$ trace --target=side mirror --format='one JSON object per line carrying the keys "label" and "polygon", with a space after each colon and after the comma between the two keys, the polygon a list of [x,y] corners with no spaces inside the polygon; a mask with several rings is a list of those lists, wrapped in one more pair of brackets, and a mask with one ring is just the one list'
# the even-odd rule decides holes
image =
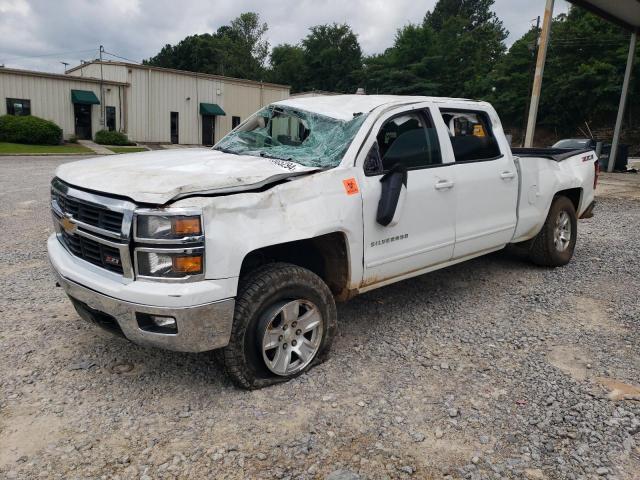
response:
{"label": "side mirror", "polygon": [[407,191],[407,180],[408,176],[406,166],[397,163],[392,169],[383,176],[380,181],[382,185],[381,196],[378,205],[376,221],[383,226],[395,226],[399,221]]}

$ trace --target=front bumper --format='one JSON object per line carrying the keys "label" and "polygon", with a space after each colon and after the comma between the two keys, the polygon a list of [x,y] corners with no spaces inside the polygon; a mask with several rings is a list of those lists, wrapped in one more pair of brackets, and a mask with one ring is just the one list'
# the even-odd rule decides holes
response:
{"label": "front bumper", "polygon": [[[58,284],[64,289],[81,317],[113,333],[120,334],[136,344],[157,347],[169,350],[189,352],[202,352],[226,346],[230,338],[234,307],[234,298],[190,307],[159,307],[128,302],[101,294],[62,276],[54,269]],[[176,319],[177,333],[161,333],[144,330],[143,314],[169,316]]]}

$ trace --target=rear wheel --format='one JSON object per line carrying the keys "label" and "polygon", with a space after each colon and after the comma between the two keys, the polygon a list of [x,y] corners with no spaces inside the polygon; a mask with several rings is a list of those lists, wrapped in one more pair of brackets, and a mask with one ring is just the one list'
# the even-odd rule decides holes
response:
{"label": "rear wheel", "polygon": [[571,200],[563,196],[559,196],[554,199],[545,222],[541,230],[533,240],[529,254],[532,261],[538,265],[554,267],[566,265],[571,259],[574,252],[577,235],[577,218],[574,205]]}
{"label": "rear wheel", "polygon": [[241,280],[236,301],[232,333],[229,345],[217,353],[227,373],[235,384],[246,389],[260,388],[294,378],[326,358],[337,327],[335,302],[332,293],[322,279],[309,270],[291,264],[275,263],[258,268]]}

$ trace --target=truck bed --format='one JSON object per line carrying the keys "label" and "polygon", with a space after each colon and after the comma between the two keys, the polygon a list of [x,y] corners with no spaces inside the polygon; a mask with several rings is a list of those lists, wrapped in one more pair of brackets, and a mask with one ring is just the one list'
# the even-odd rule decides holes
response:
{"label": "truck bed", "polygon": [[512,147],[511,149],[514,156],[517,156],[521,158],[535,157],[544,158],[560,162],[578,154],[591,152],[591,149],[572,149],[550,148],[530,148]]}

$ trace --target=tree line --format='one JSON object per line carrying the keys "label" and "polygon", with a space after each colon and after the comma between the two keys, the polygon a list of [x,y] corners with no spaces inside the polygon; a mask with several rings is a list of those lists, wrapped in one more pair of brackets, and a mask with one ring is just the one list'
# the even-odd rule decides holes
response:
{"label": "tree line", "polygon": [[[507,49],[508,32],[491,8],[495,0],[440,0],[420,21],[399,28],[392,45],[383,52],[367,56],[363,54],[356,34],[348,24],[314,25],[298,44],[280,44],[271,48],[266,38],[268,27],[257,13],[247,12],[211,33],[188,36],[175,45],[167,45],[155,56],[143,62],[152,65],[291,85],[293,93],[312,90],[353,93],[361,86],[369,93],[463,97],[490,101],[496,108],[506,128],[518,136],[523,128],[533,75],[539,29],[533,27]],[[612,125],[617,108],[627,55],[629,33],[619,27],[576,7],[571,7],[568,13],[557,16],[553,21],[538,118],[539,125],[556,136],[583,134]],[[636,62],[626,126],[633,126],[635,117],[640,111],[633,101],[640,93],[640,62]]]}

